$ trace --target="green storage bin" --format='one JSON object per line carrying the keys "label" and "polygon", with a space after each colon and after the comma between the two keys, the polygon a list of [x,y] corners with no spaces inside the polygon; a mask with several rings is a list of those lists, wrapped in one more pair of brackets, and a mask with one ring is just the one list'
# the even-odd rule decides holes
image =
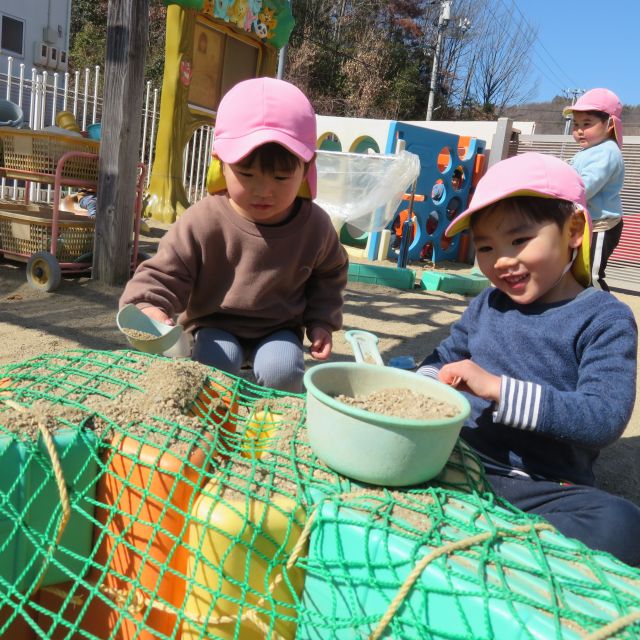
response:
{"label": "green storage bin", "polygon": [[[49,548],[55,541],[62,512],[61,500],[50,457],[41,436],[34,448],[15,438],[4,434],[0,436],[0,579],[23,593],[29,590],[37,580]],[[97,440],[93,432],[80,429],[60,429],[53,434],[54,444],[59,457],[70,503],[71,513],[58,547],[46,570],[41,586],[56,584],[83,573],[92,547],[95,488],[98,465]]]}

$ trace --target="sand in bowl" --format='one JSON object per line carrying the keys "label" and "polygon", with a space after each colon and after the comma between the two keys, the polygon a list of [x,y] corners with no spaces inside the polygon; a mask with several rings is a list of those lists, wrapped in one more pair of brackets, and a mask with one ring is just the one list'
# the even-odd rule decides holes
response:
{"label": "sand in bowl", "polygon": [[143,331],[135,329],[129,328],[124,328],[120,330],[127,336],[135,340],[144,341],[148,341],[156,339],[159,337],[158,335]]}
{"label": "sand in bowl", "polygon": [[390,388],[376,391],[369,394],[350,396],[342,394],[334,397],[341,403],[381,415],[410,419],[422,420],[448,418],[453,417],[459,413],[459,409],[451,404],[412,390],[404,388]]}

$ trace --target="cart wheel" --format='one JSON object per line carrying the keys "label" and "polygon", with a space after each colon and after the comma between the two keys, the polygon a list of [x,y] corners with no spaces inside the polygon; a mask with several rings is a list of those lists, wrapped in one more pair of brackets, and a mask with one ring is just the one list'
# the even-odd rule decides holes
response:
{"label": "cart wheel", "polygon": [[39,252],[32,255],[27,262],[26,270],[27,280],[31,286],[39,290],[46,292],[52,291],[59,287],[61,280],[61,269],[57,260],[54,256],[47,252]]}

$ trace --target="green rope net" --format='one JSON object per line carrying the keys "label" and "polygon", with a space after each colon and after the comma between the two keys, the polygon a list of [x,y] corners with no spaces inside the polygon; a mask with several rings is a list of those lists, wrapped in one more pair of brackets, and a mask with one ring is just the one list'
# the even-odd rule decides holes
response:
{"label": "green rope net", "polygon": [[443,471],[432,483],[392,490],[361,484],[335,473],[314,456],[306,438],[304,397],[267,389],[189,361],[167,359],[134,352],[76,351],[36,358],[0,368],[0,638],[98,638],[102,639],[291,638],[523,639],[640,638],[640,572],[562,536],[542,520],[522,513],[492,495],[474,452],[459,441]]}

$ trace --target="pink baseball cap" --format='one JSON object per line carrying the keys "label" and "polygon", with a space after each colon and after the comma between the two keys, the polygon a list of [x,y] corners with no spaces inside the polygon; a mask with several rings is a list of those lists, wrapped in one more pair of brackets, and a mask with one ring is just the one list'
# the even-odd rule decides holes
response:
{"label": "pink baseball cap", "polygon": [[278,143],[305,162],[311,162],[306,177],[312,199],[316,196],[317,182],[317,171],[313,160],[317,145],[316,120],[314,109],[303,92],[292,84],[285,81],[267,77],[263,77],[239,82],[224,95],[218,107],[214,132],[213,150],[222,161],[228,163],[238,162],[259,146],[268,143]]}
{"label": "pink baseball cap", "polygon": [[614,133],[617,144],[622,148],[623,136],[623,132],[621,119],[622,111],[622,105],[616,94],[609,90],[604,88],[596,88],[586,92],[578,99],[574,105],[564,108],[563,112],[563,116],[568,117],[575,111],[600,111],[609,114],[614,124]]}
{"label": "pink baseball cap", "polygon": [[532,196],[565,200],[574,203],[583,213],[586,224],[582,243],[572,268],[575,277],[586,286],[591,283],[589,253],[591,230],[591,222],[587,207],[584,183],[576,170],[565,162],[551,155],[530,152],[515,156],[501,161],[490,167],[478,183],[469,207],[455,218],[445,230],[445,236],[450,237],[468,228],[472,214],[501,200],[517,196]]}

